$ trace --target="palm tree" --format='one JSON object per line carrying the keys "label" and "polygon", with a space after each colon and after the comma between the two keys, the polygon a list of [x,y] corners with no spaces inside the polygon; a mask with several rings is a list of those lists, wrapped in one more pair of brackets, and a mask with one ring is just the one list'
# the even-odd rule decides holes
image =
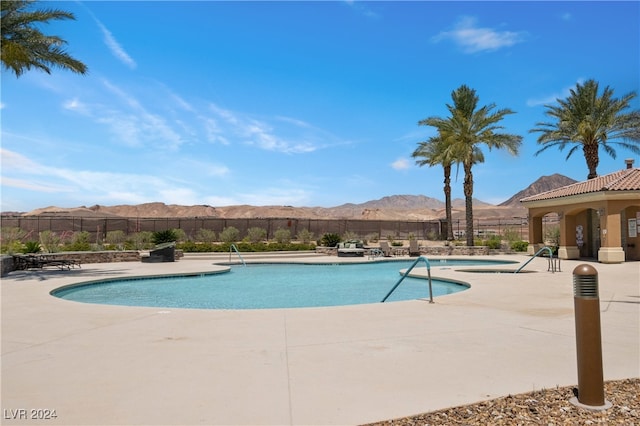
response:
{"label": "palm tree", "polygon": [[[420,166],[426,165],[430,167],[438,165],[443,166],[444,178],[445,212],[448,225],[447,234],[447,241],[453,240],[452,217],[451,187],[450,182],[451,171],[453,163],[457,161],[452,145],[445,143],[442,137],[439,135],[430,137],[428,141],[419,142],[418,146],[412,154],[412,158],[420,158],[415,162]],[[422,122],[417,123],[422,125]]]}
{"label": "palm tree", "polygon": [[500,109],[495,111],[495,104],[491,104],[478,108],[479,99],[475,90],[463,85],[451,93],[453,104],[446,104],[450,114],[448,118],[430,117],[420,122],[437,129],[444,142],[451,145],[459,160],[463,165],[465,176],[463,185],[465,198],[466,240],[467,246],[474,246],[473,217],[473,177],[472,168],[473,164],[484,161],[484,155],[479,145],[485,144],[489,149],[504,149],[516,156],[523,137],[517,135],[496,132],[504,127],[497,124],[507,115],[515,113],[509,109]]}
{"label": "palm tree", "polygon": [[0,4],[0,30],[1,34],[0,49],[0,59],[4,67],[14,72],[17,77],[32,68],[39,69],[51,74],[51,67],[55,66],[84,75],[87,71],[86,65],[70,56],[62,47],[67,42],[56,36],[46,35],[36,28],[37,24],[46,23],[51,20],[75,19],[74,15],[68,12],[54,9],[27,10],[36,1],[32,0],[2,0]]}
{"label": "palm tree", "polygon": [[570,95],[565,99],[556,99],[558,105],[544,105],[547,109],[545,114],[555,120],[551,122],[538,122],[530,132],[541,132],[537,142],[543,146],[535,155],[540,153],[551,147],[556,146],[562,151],[569,143],[574,145],[569,149],[566,160],[581,147],[583,152],[589,172],[587,178],[591,179],[597,177],[597,167],[599,163],[599,148],[615,159],[616,152],[612,145],[618,145],[628,149],[636,154],[640,154],[640,111],[622,112],[630,106],[630,101],[636,96],[636,92],[631,92],[618,99],[613,97],[614,90],[607,86],[599,96],[599,83],[592,79],[582,84],[577,84],[575,89],[570,89]]}

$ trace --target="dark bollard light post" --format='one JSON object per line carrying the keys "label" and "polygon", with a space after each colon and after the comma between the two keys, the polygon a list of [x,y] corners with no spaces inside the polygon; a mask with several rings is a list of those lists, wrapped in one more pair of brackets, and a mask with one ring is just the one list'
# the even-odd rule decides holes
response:
{"label": "dark bollard light post", "polygon": [[573,275],[575,321],[578,377],[578,397],[571,399],[571,403],[580,407],[596,411],[605,410],[611,407],[611,403],[605,400],[604,392],[601,333],[599,293],[598,286],[598,274],[595,268],[587,264],[581,264],[574,269]]}

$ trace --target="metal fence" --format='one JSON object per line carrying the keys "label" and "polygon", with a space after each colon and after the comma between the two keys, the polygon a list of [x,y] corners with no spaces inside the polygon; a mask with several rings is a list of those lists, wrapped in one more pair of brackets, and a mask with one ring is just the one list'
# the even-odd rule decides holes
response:
{"label": "metal fence", "polygon": [[1,228],[18,228],[26,233],[24,240],[37,240],[40,232],[51,231],[61,235],[68,235],[78,232],[88,232],[92,242],[104,239],[109,231],[122,231],[128,235],[143,231],[155,232],[170,229],[180,229],[190,238],[194,238],[200,229],[210,230],[218,234],[228,227],[233,227],[239,230],[240,238],[246,236],[249,229],[257,227],[266,230],[267,239],[272,239],[278,229],[288,229],[293,238],[303,229],[314,234],[314,238],[319,238],[326,233],[335,233],[342,236],[348,233],[363,238],[379,238],[408,239],[410,235],[420,239],[441,239],[446,233],[446,221],[395,221],[373,220],[331,219],[299,219],[271,218],[230,219],[203,217],[181,218],[101,218],[46,216],[2,216]]}
{"label": "metal fence", "polygon": [[[412,236],[419,240],[437,240],[446,238],[448,223],[444,220],[419,221],[337,219],[265,218],[231,219],[204,217],[178,218],[133,218],[107,217],[103,218],[72,216],[1,216],[1,228],[19,228],[26,233],[24,240],[37,240],[40,232],[51,231],[63,236],[79,232],[89,232],[92,241],[103,240],[110,231],[122,231],[128,235],[143,231],[155,232],[170,229],[181,229],[190,238],[194,239],[201,228],[213,231],[218,235],[226,228],[233,227],[239,230],[240,238],[244,238],[250,228],[260,228],[266,230],[268,239],[272,239],[278,229],[288,229],[293,238],[302,230],[313,233],[315,240],[326,233],[334,233],[342,236],[348,233],[363,239],[389,239],[405,240]],[[474,219],[474,235],[479,238],[487,238],[493,235],[503,235],[508,231],[519,235],[522,240],[528,240],[528,226],[525,218],[512,219]],[[465,220],[454,220],[452,224],[453,235],[457,238],[465,238]]]}

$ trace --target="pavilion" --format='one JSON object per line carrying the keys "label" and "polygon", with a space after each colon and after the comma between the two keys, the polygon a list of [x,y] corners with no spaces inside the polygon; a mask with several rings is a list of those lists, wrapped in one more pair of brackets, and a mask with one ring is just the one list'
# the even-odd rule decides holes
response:
{"label": "pavilion", "polygon": [[528,252],[532,255],[545,245],[543,227],[543,220],[546,214],[557,214],[559,221],[558,257],[562,259],[596,258],[600,263],[620,263],[631,260],[640,260],[640,239],[638,227],[640,223],[640,168],[633,168],[633,160],[626,161],[626,169],[573,184],[525,198],[519,201],[528,209],[529,243]]}

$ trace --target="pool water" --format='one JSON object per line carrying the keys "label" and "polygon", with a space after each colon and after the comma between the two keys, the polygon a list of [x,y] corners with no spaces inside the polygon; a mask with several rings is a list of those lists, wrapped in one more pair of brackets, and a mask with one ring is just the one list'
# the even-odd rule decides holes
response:
{"label": "pool water", "polygon": [[[51,292],[56,297],[79,302],[116,305],[208,309],[257,309],[333,306],[374,303],[380,302],[401,276],[399,270],[408,268],[415,260],[399,262],[374,262],[358,264],[250,264],[246,266],[233,266],[230,272],[198,275],[124,279],[87,283],[62,288]],[[406,277],[387,302],[425,298],[429,297],[428,283],[426,279]],[[469,287],[458,283],[436,280],[432,280],[434,297],[462,291]],[[449,260],[441,265],[478,265],[479,261],[467,262]],[[434,262],[430,261],[433,270]]]}

